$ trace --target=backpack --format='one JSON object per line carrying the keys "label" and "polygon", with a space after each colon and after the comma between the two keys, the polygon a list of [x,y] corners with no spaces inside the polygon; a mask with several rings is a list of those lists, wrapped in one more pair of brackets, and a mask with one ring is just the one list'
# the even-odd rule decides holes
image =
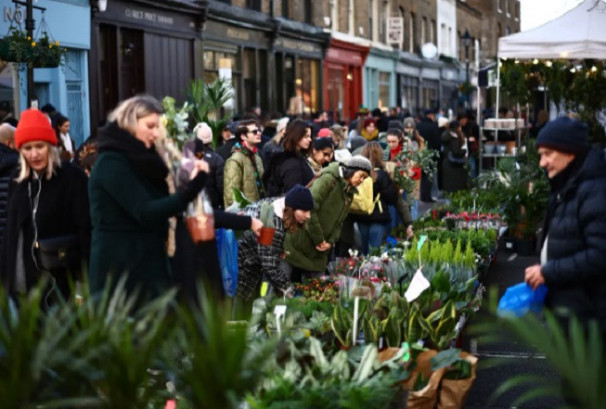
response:
{"label": "backpack", "polygon": [[374,211],[375,205],[379,202],[380,209],[382,213],[380,201],[380,192],[375,199],[373,188],[374,181],[371,177],[367,177],[357,188],[358,192],[354,194],[352,203],[350,209],[350,213],[364,215],[371,215]]}

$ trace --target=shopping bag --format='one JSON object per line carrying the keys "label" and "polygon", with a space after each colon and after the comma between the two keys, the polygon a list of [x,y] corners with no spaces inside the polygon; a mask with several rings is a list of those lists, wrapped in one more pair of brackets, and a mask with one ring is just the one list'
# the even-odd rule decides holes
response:
{"label": "shopping bag", "polygon": [[471,373],[468,378],[458,379],[448,379],[448,371],[447,371],[441,382],[438,396],[437,409],[459,409],[463,408],[467,396],[471,388],[476,377],[476,370],[478,358],[466,352],[461,352],[460,357],[465,360],[468,361],[471,367]]}
{"label": "shopping bag", "polygon": [[236,293],[238,278],[238,244],[233,230],[220,228],[216,230],[216,239],[218,250],[219,261],[224,289],[226,293],[229,297],[234,297]]}
{"label": "shopping bag", "polygon": [[[410,378],[404,382],[404,388],[409,390],[407,401],[407,409],[434,409],[438,398],[438,390],[446,368],[441,368],[435,371],[431,370],[431,358],[438,354],[436,350],[428,350],[420,353],[416,359],[416,365],[413,370]],[[419,390],[414,390],[414,386],[417,382],[417,379],[422,376],[427,382],[424,387]]]}
{"label": "shopping bag", "polygon": [[509,287],[501,298],[498,305],[497,314],[501,316],[513,315],[519,317],[524,315],[531,311],[538,312],[543,308],[547,289],[544,285],[540,285],[535,291],[527,283],[521,283],[516,285]]}

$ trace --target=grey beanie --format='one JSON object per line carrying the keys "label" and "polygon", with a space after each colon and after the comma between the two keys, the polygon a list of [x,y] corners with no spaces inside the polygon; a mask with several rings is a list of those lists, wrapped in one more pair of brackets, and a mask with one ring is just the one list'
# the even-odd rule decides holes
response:
{"label": "grey beanie", "polygon": [[354,155],[346,162],[345,166],[350,169],[355,170],[360,170],[364,171],[370,175],[372,168],[371,162],[365,157],[361,155]]}
{"label": "grey beanie", "polygon": [[416,123],[413,117],[408,117],[404,119],[403,124],[404,129],[409,128],[417,129],[416,128]]}

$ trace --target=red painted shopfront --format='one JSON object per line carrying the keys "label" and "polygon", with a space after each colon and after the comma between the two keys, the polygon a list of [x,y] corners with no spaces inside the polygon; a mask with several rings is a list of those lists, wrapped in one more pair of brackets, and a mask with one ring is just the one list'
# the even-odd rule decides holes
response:
{"label": "red painted shopfront", "polygon": [[330,42],[324,61],[324,109],[333,111],[335,120],[343,121],[347,123],[353,120],[363,99],[362,78],[362,69],[370,47],[337,39],[333,37]]}

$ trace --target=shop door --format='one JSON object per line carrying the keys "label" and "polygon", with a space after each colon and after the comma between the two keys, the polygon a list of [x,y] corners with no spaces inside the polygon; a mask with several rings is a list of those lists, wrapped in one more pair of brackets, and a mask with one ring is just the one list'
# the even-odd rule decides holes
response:
{"label": "shop door", "polygon": [[143,74],[145,71],[144,63],[143,40],[143,31],[139,30],[126,29],[122,28],[120,31],[120,51],[119,55],[120,61],[120,92],[119,99],[123,100],[145,91],[145,83]]}
{"label": "shop door", "polygon": [[115,26],[105,25],[100,25],[99,70],[99,103],[100,105],[97,111],[97,117],[100,119],[105,118],[110,111],[115,107],[119,101],[118,84],[118,54],[117,31]]}
{"label": "shop door", "polygon": [[328,75],[327,87],[328,91],[328,109],[332,111],[336,121],[344,121],[344,110],[350,108],[344,104],[348,104],[344,97],[344,73],[342,68],[328,68]]}

